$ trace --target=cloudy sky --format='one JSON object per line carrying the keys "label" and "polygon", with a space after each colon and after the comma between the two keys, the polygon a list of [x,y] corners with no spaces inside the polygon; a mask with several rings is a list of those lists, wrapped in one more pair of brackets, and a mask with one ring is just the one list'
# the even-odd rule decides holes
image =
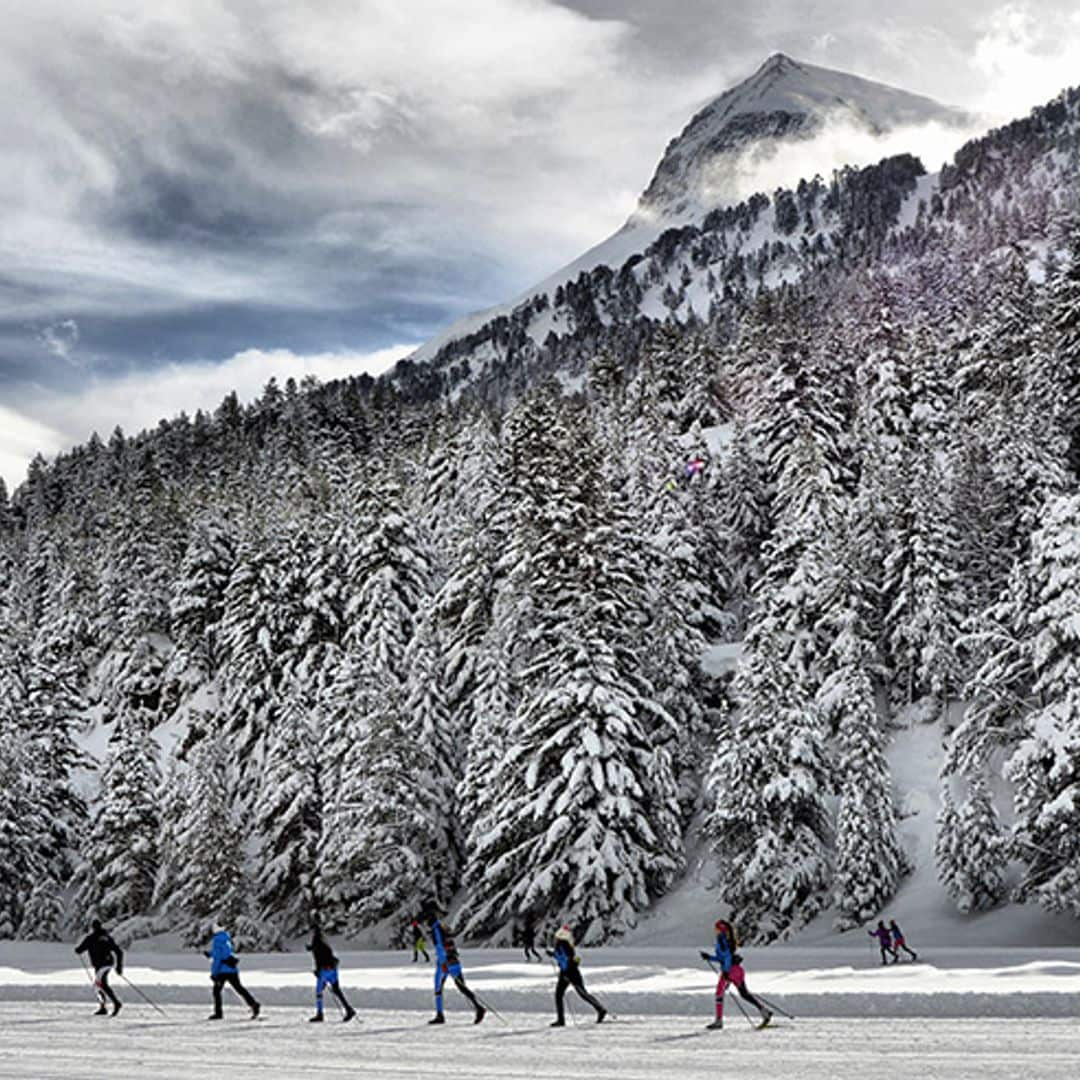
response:
{"label": "cloudy sky", "polygon": [[999,118],[1011,118],[1077,80],[1080,17],[1075,0],[660,0],[309,0],[0,0],[0,381],[0,474],[14,487],[35,450],[50,453],[119,424],[131,432],[181,408],[212,407],[232,386],[249,397],[271,376],[334,375],[382,367],[459,315],[511,297],[608,235],[626,219],[667,143],[702,104],[748,75],[773,51],[874,78]]}

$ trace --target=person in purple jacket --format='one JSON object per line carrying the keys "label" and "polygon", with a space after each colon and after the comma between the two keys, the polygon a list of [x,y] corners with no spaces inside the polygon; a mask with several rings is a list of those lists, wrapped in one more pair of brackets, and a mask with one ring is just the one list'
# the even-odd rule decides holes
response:
{"label": "person in purple jacket", "polygon": [[879,921],[877,925],[877,929],[868,932],[869,936],[876,938],[879,944],[882,966],[888,962],[886,958],[887,954],[892,956],[894,962],[898,961],[898,956],[892,946],[892,937],[889,930],[885,925],[883,921]]}
{"label": "person in purple jacket", "polygon": [[917,954],[906,945],[904,934],[898,925],[895,920],[890,920],[889,927],[892,939],[892,945],[894,954],[899,961],[899,950],[902,949],[911,957],[912,961],[917,961]]}

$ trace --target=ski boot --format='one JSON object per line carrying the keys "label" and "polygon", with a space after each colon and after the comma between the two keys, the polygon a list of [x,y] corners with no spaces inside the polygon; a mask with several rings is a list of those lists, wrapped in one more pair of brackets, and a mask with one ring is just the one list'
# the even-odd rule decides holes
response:
{"label": "ski boot", "polygon": [[324,1023],[324,1018],[323,1013],[319,1012],[313,1016],[309,1019],[309,1023]]}
{"label": "ski boot", "polygon": [[350,1022],[356,1015],[356,1011],[351,1006],[347,1006],[344,1014],[342,1018],[342,1022]]}
{"label": "ski boot", "polygon": [[437,1013],[435,1017],[429,1021],[429,1025],[440,1025],[445,1023],[445,1019],[444,1014],[440,1012],[441,1013]]}
{"label": "ski boot", "polygon": [[719,1017],[706,1026],[706,1030],[718,1030],[723,1028],[723,1019]]}

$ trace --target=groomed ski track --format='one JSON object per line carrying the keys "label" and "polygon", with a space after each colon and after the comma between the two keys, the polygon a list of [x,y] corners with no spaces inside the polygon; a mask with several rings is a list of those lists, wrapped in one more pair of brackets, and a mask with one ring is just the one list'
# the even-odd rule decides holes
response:
{"label": "groomed ski track", "polygon": [[431,965],[408,963],[406,952],[342,951],[342,985],[359,1016],[345,1025],[329,1000],[325,1025],[310,1025],[314,988],[309,955],[302,951],[242,955],[241,978],[263,1004],[263,1019],[253,1023],[241,1002],[227,989],[223,1023],[207,1023],[211,995],[206,960],[198,950],[178,950],[167,943],[137,943],[128,954],[124,974],[168,1014],[156,1014],[121,978],[111,979],[125,1006],[118,1017],[95,1017],[93,992],[68,943],[0,942],[0,1080],[281,1080],[305,1077],[427,1077],[559,1080],[752,1077],[756,1080],[831,1078],[838,1080],[1052,1080],[1075,1077],[1080,1056],[1080,949],[1073,947],[952,948],[927,945],[924,962],[878,967],[872,943],[851,935],[834,947],[746,949],[749,986],[798,1018],[776,1017],[773,1027],[754,1031],[729,996],[723,1031],[708,1032],[715,978],[690,947],[620,946],[587,951],[584,966],[588,988],[619,1016],[615,1022],[595,1025],[590,1011],[570,992],[570,1026],[552,1031],[554,977],[550,964],[525,964],[517,951],[472,949],[464,955],[469,986],[503,1014],[474,1027],[468,1006],[452,986],[446,993],[447,1025],[432,1029]]}
{"label": "groomed ski track", "polygon": [[294,1080],[298,1077],[455,1077],[550,1080],[590,1080],[605,1077],[639,1080],[670,1076],[693,1080],[731,1076],[781,1080],[811,1077],[905,1080],[944,1077],[982,1080],[1075,1077],[1080,1047],[1080,1023],[1074,1020],[945,1019],[898,1022],[893,1018],[783,1021],[764,1031],[751,1030],[736,1010],[724,1032],[706,1032],[688,1017],[629,1017],[612,1024],[547,1029],[547,1015],[509,1013],[510,1026],[496,1022],[474,1027],[465,1013],[452,1014],[446,1027],[431,1029],[417,1011],[373,1011],[351,1024],[307,1025],[301,1007],[278,1007],[256,1024],[237,1006],[223,1024],[205,1023],[206,1006],[173,1006],[167,1019],[126,1009],[117,1022],[89,1016],[86,1004],[0,1004],[0,1077],[22,1080],[192,1080],[224,1075],[232,1080]]}

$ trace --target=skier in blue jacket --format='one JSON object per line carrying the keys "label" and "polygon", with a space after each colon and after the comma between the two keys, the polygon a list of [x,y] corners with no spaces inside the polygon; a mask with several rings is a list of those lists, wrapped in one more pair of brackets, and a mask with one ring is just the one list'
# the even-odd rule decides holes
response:
{"label": "skier in blue jacket", "polygon": [[238,969],[239,960],[236,956],[231,938],[223,925],[215,922],[210,950],[204,953],[211,961],[211,974],[214,1012],[210,1015],[209,1020],[219,1020],[223,1018],[222,1005],[222,992],[224,985],[228,984],[238,993],[251,1010],[251,1019],[257,1019],[261,1010],[261,1006],[242,985],[239,978]]}
{"label": "skier in blue jacket", "polygon": [[770,1023],[773,1014],[747,987],[741,956],[736,951],[737,943],[733,927],[727,920],[719,919],[714,926],[716,935],[713,953],[701,951],[700,956],[712,965],[718,965],[720,970],[715,995],[715,1016],[713,1021],[706,1026],[711,1029],[722,1029],[725,993],[729,986],[734,986],[742,998],[758,1009],[761,1017],[759,1027],[765,1027]]}
{"label": "skier in blue jacket", "polygon": [[575,950],[572,932],[569,926],[565,925],[556,931],[554,949],[549,953],[555,961],[559,969],[555,995],[557,1017],[551,1027],[565,1027],[564,999],[567,988],[573,986],[578,995],[596,1010],[596,1022],[601,1023],[608,1014],[606,1008],[586,990]]}
{"label": "skier in blue jacket", "polygon": [[456,988],[467,998],[474,1008],[474,1024],[480,1024],[486,1014],[486,1010],[466,985],[462,968],[452,933],[449,928],[442,924],[440,919],[436,914],[431,923],[431,934],[436,954],[435,975],[435,997],[436,1014],[429,1024],[445,1024],[442,993],[446,978],[453,978]]}

